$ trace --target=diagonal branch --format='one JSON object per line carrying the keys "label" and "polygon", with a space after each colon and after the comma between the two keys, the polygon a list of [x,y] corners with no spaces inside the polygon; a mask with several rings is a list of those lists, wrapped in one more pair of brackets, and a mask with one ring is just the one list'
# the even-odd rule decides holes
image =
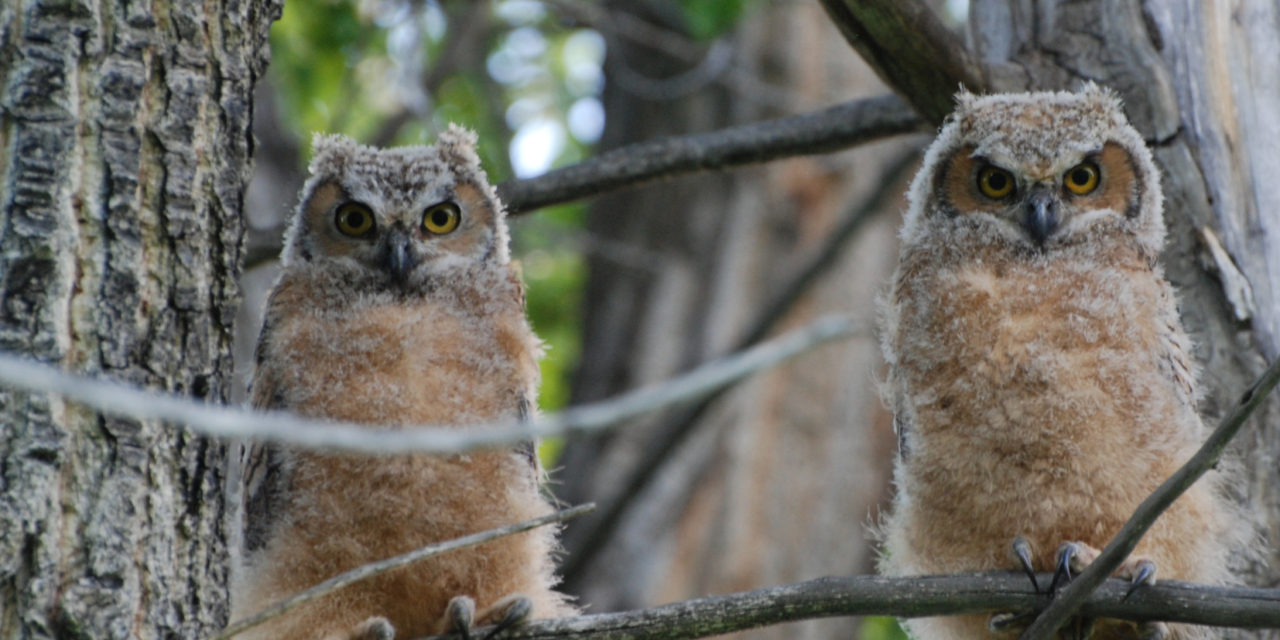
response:
{"label": "diagonal branch", "polygon": [[[1025,575],[1002,572],[897,578],[870,576],[827,578],[733,594],[701,598],[642,610],[535,621],[503,634],[506,640],[556,639],[593,640],[655,639],[680,640],[705,637],[787,622],[833,616],[888,615],[904,618],[1033,610],[1046,605],[1049,596],[1036,594]],[[1280,627],[1280,591],[1268,589],[1222,588],[1166,580],[1124,601],[1127,583],[1112,579],[1089,598],[1082,610],[1088,616],[1144,621],[1160,620],[1242,628]]]}
{"label": "diagonal branch", "polygon": [[966,48],[960,38],[946,26],[923,0],[820,0],[829,15],[846,39],[883,80],[906,98],[933,125],[939,125],[954,108],[952,97],[961,85],[978,93],[988,86],[979,62]]}
{"label": "diagonal branch", "polygon": [[1024,631],[1019,640],[1049,640],[1090,597],[1093,592],[1116,570],[1159,516],[1183,493],[1217,463],[1225,447],[1280,381],[1280,359],[1276,359],[1249,389],[1194,456],[1141,503],[1129,520],[1093,563],[1064,589],[1044,612]]}
{"label": "diagonal branch", "polygon": [[391,455],[414,451],[461,453],[479,448],[513,444],[535,438],[608,429],[655,410],[696,399],[760,371],[775,367],[822,344],[851,337],[859,327],[852,319],[829,315],[779,338],[709,364],[671,380],[641,388],[598,403],[582,405],[532,421],[502,421],[458,427],[435,425],[405,426],[386,431],[375,425],[310,420],[282,412],[260,412],[198,403],[184,398],[140,390],[126,385],[67,374],[56,368],[9,355],[0,355],[0,384],[11,388],[59,394],[98,411],[141,419],[155,419],[183,425],[206,436],[278,441],[292,446]]}
{"label": "diagonal branch", "polygon": [[225,640],[282,615],[310,601],[357,582],[451,551],[480,544],[540,527],[570,519],[594,510],[594,504],[585,504],[537,518],[425,547],[381,561],[365,565],[338,575],[315,586],[296,594],[249,617],[231,624],[211,640]]}
{"label": "diagonal branch", "polygon": [[924,130],[924,122],[900,99],[893,95],[850,102],[813,113],[770,120],[708,133],[677,137],[666,137],[621,147],[580,163],[533,178],[505,182],[498,186],[499,195],[511,213],[515,214],[677,175],[765,162],[793,156],[829,153],[887,137]]}

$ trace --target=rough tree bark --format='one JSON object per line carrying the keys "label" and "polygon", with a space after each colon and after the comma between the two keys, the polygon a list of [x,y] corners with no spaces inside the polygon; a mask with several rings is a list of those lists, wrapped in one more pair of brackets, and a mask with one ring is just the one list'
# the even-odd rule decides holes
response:
{"label": "rough tree bark", "polygon": [[[1152,148],[1161,172],[1169,234],[1163,259],[1167,275],[1180,292],[1182,317],[1196,344],[1206,396],[1201,410],[1212,425],[1228,409],[1261,370],[1264,360],[1280,355],[1280,298],[1275,290],[1280,252],[1274,237],[1280,226],[1280,110],[1280,10],[1272,0],[1069,0],[974,0],[969,25],[971,45],[1003,90],[1070,88],[1087,79],[1116,89],[1124,99],[1128,116]],[[1280,539],[1280,479],[1275,461],[1280,454],[1277,403],[1272,401],[1265,416],[1237,438],[1235,449],[1249,477],[1241,496],[1270,539],[1266,556],[1243,568],[1257,587],[1280,583],[1280,558],[1275,541]],[[1230,255],[1215,259],[1205,228],[1222,241]],[[1239,291],[1251,285],[1252,305]],[[1233,277],[1236,264],[1248,281]]]}
{"label": "rough tree bark", "polygon": [[[830,575],[870,573],[873,561],[865,528],[887,491],[888,466],[894,446],[890,416],[882,408],[873,383],[880,356],[869,329],[861,338],[830,347],[741,387],[712,407],[624,513],[603,547],[580,565],[592,516],[570,524],[565,534],[567,586],[597,613]],[[574,403],[594,400],[671,375],[732,348],[833,229],[878,187],[888,169],[923,140],[918,136],[880,143],[840,155],[799,158],[725,174],[696,176],[597,198],[589,213],[589,232],[629,249],[630,261],[592,255],[586,300],[583,357],[575,382]],[[712,85],[688,97],[657,100],[630,92],[626,76],[671,77],[688,70],[687,64],[625,39],[610,40],[604,149],[661,136],[705,131],[888,92],[861,60],[851,53],[818,4],[779,2],[761,4],[733,36],[738,63],[781,90],[769,100]],[[887,206],[861,229],[831,271],[781,324],[788,327],[823,312],[841,311],[874,322],[874,298],[896,262],[897,197],[906,187],[898,183]],[[559,466],[557,493],[571,503],[610,499],[666,424],[659,418],[606,437],[571,442]],[[813,621],[749,632],[754,637],[849,638],[856,626],[848,620]],[[609,9],[634,13],[661,24],[674,3],[612,2]]]}
{"label": "rough tree bark", "polygon": [[[243,195],[252,151],[250,93],[267,60],[266,35],[281,3],[243,0],[153,2],[92,0],[26,0],[0,3],[0,336],[0,348],[85,373],[225,403],[231,371],[230,350],[243,231]],[[225,624],[227,555],[222,488],[224,446],[151,422],[104,418],[52,396],[0,391],[0,638],[194,638]]]}

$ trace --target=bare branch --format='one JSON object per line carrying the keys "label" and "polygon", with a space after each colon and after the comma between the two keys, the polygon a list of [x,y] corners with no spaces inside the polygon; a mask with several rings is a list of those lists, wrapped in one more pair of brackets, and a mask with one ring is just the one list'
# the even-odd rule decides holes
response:
{"label": "bare branch", "polygon": [[845,37],[884,81],[904,96],[931,124],[938,125],[955,108],[951,98],[961,85],[973,91],[983,91],[987,86],[981,65],[968,51],[959,37],[944,25],[929,6],[921,0],[821,0],[825,9]]}
{"label": "bare branch", "polygon": [[660,138],[615,149],[589,160],[530,179],[509,181],[498,186],[499,194],[511,213],[517,214],[675,175],[764,162],[799,155],[830,153],[886,137],[923,130],[924,123],[903,100],[894,96],[883,96],[839,105],[819,112],[764,121],[703,134]]}
{"label": "bare branch", "polygon": [[365,565],[338,575],[315,586],[294,595],[258,613],[230,625],[211,640],[226,640],[240,633],[278,617],[305,603],[357,582],[451,551],[480,544],[550,524],[565,521],[594,510],[594,504],[586,504],[515,524],[424,547],[389,559]]}
{"label": "bare branch", "polygon": [[[563,542],[567,554],[562,570],[566,584],[573,585],[611,537],[626,510],[646,488],[665,462],[701,421],[702,416],[725,391],[721,390],[705,397],[696,404],[667,418],[668,426],[664,426],[649,442],[635,467],[620,484],[621,488],[616,494],[602,501],[603,507],[567,530]],[[872,215],[883,208],[890,197],[900,189],[900,184],[919,156],[919,150],[912,150],[891,166],[880,181],[879,188],[845,217],[811,261],[792,279],[779,289],[779,295],[768,303],[746,332],[738,348],[745,349],[763,340],[779,323],[818,279],[834,265],[849,241]]]}
{"label": "bare branch", "polygon": [[1196,454],[1140,504],[1123,528],[1094,561],[1056,597],[1052,604],[1020,635],[1020,640],[1049,640],[1090,597],[1093,592],[1116,570],[1159,516],[1183,493],[1217,463],[1225,447],[1280,381],[1280,359],[1276,359],[1245,393]]}
{"label": "bare branch", "polygon": [[[576,640],[677,640],[706,637],[791,621],[837,616],[886,615],[907,618],[942,615],[975,614],[1022,611],[1046,606],[1050,596],[1036,593],[1025,575],[1002,572],[902,578],[867,576],[827,578],[727,595],[708,597],[641,610],[530,622],[524,626],[504,633],[509,640],[572,638]],[[1087,616],[1143,621],[1157,620],[1242,628],[1280,627],[1280,590],[1213,587],[1167,580],[1124,600],[1127,583],[1112,579],[1086,601],[1082,611]],[[1047,573],[1040,578],[1043,584],[1051,578]]]}
{"label": "bare branch", "polygon": [[385,431],[374,425],[309,420],[281,412],[255,412],[243,409],[202,404],[180,397],[149,392],[116,383],[67,374],[58,369],[14,356],[0,355],[0,384],[32,392],[53,392],[102,412],[142,419],[157,419],[187,426],[205,436],[276,441],[294,446],[388,455],[416,451],[460,453],[480,448],[512,444],[534,438],[602,430],[661,408],[696,399],[757,372],[772,368],[823,344],[852,336],[858,328],[854,321],[844,316],[826,316],[800,329],[769,342],[709,364],[671,380],[632,391],[598,403],[582,405],[530,422],[505,421],[451,428],[437,425],[407,426]]}

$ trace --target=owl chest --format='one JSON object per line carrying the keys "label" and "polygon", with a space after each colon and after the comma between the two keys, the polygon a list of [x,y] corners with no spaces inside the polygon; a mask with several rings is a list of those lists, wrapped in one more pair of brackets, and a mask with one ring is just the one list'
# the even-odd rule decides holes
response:
{"label": "owl chest", "polygon": [[[298,413],[360,422],[438,424],[482,421],[501,417],[516,410],[520,396],[533,383],[527,379],[532,358],[524,347],[527,343],[496,318],[477,317],[428,308],[381,308],[312,315],[302,314],[273,328],[273,343],[265,367],[278,370],[285,404]],[[523,328],[522,318],[515,328]]]}
{"label": "owl chest", "polygon": [[1168,382],[1153,376],[1162,345],[1158,329],[1164,318],[1158,289],[1122,269],[1055,268],[1057,264],[1033,268],[979,263],[951,269],[939,269],[903,285],[909,296],[899,298],[895,370],[922,434],[956,432],[965,438],[956,445],[981,447],[984,454],[1002,458],[1059,457],[1070,450],[1086,456],[1089,447],[1129,445],[1134,436],[1125,424],[1168,396]]}

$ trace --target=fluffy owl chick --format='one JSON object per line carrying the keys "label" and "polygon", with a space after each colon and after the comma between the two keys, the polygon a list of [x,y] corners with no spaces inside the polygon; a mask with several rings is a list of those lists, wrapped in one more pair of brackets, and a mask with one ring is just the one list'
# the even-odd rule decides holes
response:
{"label": "fluffy owl chick", "polygon": [[[473,134],[453,126],[432,146],[377,150],[339,136],[315,136],[310,176],[286,239],[282,272],[271,294],[256,359],[251,395],[253,407],[373,425],[466,424],[527,417],[535,408],[540,343],[526,322],[522,285],[511,264],[503,209],[480,167]],[[415,454],[373,457],[260,447],[246,461],[245,554],[232,587],[234,621],[339,573],[431,544],[548,514],[552,508],[539,492],[542,473],[530,445],[455,456]],[[554,530],[543,528],[433,558],[344,588],[240,637],[277,640],[416,637],[527,617],[557,617],[575,612],[553,585]]]}
{"label": "fluffy owl chick", "polygon": [[[899,430],[900,453],[895,468],[896,499],[883,527],[883,573],[907,575],[1020,568],[1009,547],[1020,536],[1027,564],[1036,571],[1054,571],[1060,560],[1079,569],[1118,532],[1141,501],[1196,452],[1204,436],[1194,369],[1172,291],[1157,261],[1165,233],[1157,171],[1140,135],[1127,122],[1116,96],[1091,84],[1082,91],[958,97],[959,107],[945,124],[910,189],[899,264],[885,315],[884,351],[890,367],[886,388]],[[1196,484],[1154,524],[1120,574],[1135,579],[1169,578],[1215,584],[1229,583],[1228,556],[1246,543],[1248,526],[1221,493],[1223,479],[1215,472]],[[910,620],[907,628],[921,640],[973,640],[1005,636],[1018,630],[992,631],[988,619],[975,616]],[[1097,639],[1169,632],[1184,638],[1210,635],[1208,629],[1176,625],[1139,629],[1117,620],[1096,625]]]}

